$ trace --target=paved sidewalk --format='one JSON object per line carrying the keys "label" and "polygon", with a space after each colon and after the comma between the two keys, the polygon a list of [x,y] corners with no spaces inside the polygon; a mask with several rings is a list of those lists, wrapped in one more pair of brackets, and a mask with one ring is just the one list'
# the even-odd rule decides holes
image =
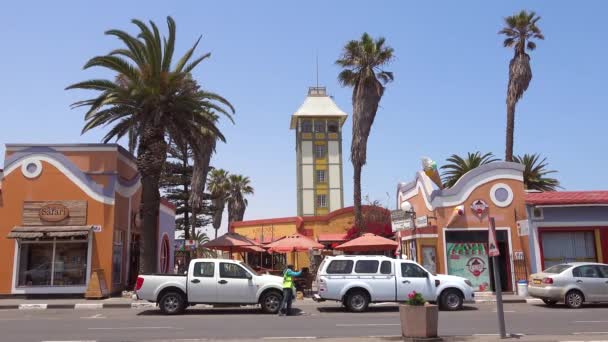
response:
{"label": "paved sidewalk", "polygon": [[[248,341],[252,342],[265,341],[277,341],[314,340],[322,342],[389,342],[394,341],[417,342],[481,342],[504,341],[539,342],[608,342],[608,334],[604,335],[542,335],[520,336],[511,336],[506,339],[502,339],[498,336],[493,336],[485,335],[481,336],[477,335],[469,336],[448,336],[431,339],[425,339],[405,338],[398,336],[379,336],[361,337],[355,338],[351,337],[345,338],[314,338],[310,337],[304,338],[284,337],[258,339],[202,339],[198,340],[189,338],[188,342],[221,341]],[[152,342],[184,342],[184,340],[156,340]]]}

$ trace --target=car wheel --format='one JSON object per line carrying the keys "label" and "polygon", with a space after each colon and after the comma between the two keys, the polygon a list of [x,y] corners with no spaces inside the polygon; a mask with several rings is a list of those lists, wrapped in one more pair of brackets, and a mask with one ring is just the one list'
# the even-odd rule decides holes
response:
{"label": "car wheel", "polygon": [[584,296],[581,292],[576,290],[572,290],[566,294],[565,301],[566,305],[571,308],[576,309],[581,308],[584,302]]}
{"label": "car wheel", "polygon": [[351,291],[347,296],[346,301],[346,306],[349,311],[354,312],[362,312],[366,311],[370,303],[369,295],[365,292],[360,290]]}
{"label": "car wheel", "polygon": [[161,298],[158,304],[160,309],[163,314],[169,315],[173,315],[182,314],[185,310],[187,306],[186,301],[182,293],[177,292],[166,292]]}
{"label": "car wheel", "polygon": [[264,313],[271,314],[276,314],[279,310],[283,299],[283,295],[277,291],[270,291],[263,295],[260,301],[261,308]]}
{"label": "car wheel", "polygon": [[451,289],[449,289],[442,292],[440,300],[441,308],[448,311],[454,311],[459,310],[462,308],[464,301],[463,295],[459,291]]}
{"label": "car wheel", "polygon": [[554,306],[556,305],[558,301],[557,300],[553,300],[543,299],[541,300],[548,306]]}

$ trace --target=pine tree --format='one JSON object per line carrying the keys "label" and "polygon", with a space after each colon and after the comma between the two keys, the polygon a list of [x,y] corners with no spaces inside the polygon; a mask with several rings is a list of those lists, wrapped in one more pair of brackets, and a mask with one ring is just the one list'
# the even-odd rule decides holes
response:
{"label": "pine tree", "polygon": [[[202,209],[197,215],[195,224],[193,226],[192,212],[192,208],[189,203],[191,188],[190,188],[193,171],[192,159],[193,155],[193,151],[189,146],[172,142],[169,148],[167,161],[164,167],[160,183],[162,192],[165,197],[176,206],[176,230],[184,232],[183,237],[188,240],[197,235],[195,230],[205,227],[211,223],[212,208],[209,200],[205,200],[205,204]],[[209,198],[209,196],[204,197]]]}

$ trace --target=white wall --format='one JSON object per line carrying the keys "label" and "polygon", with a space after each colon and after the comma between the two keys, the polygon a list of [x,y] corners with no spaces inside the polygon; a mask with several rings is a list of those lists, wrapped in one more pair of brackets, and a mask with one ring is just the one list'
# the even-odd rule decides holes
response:
{"label": "white wall", "polygon": [[312,141],[302,141],[302,163],[308,164],[312,164],[313,162],[313,148]]}
{"label": "white wall", "polygon": [[330,211],[334,211],[340,209],[341,209],[341,193],[339,189],[335,190],[330,190]]}
{"label": "white wall", "polygon": [[329,141],[328,144],[328,159],[329,163],[340,163],[341,159],[339,153],[339,143],[336,141]]}
{"label": "white wall", "polygon": [[302,168],[302,186],[304,189],[309,188],[313,188],[314,184],[313,183],[314,178],[313,167],[312,165],[303,165]]}
{"label": "white wall", "polygon": [[303,201],[302,205],[303,209],[303,215],[314,215],[314,191],[312,190],[303,190],[302,194],[303,196]]}
{"label": "white wall", "polygon": [[341,187],[340,176],[340,169],[339,165],[329,165],[329,187],[332,188],[339,188]]}

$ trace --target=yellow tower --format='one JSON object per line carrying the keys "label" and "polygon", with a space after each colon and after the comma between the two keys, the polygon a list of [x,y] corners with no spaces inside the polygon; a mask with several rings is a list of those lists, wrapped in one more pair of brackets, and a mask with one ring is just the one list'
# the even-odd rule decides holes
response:
{"label": "yellow tower", "polygon": [[304,102],[291,118],[290,128],[296,130],[297,178],[297,194],[298,216],[308,216],[323,215],[343,207],[343,176],[342,153],[342,127],[348,115],[338,107],[331,97],[327,95],[325,87],[310,87],[306,98]]}

